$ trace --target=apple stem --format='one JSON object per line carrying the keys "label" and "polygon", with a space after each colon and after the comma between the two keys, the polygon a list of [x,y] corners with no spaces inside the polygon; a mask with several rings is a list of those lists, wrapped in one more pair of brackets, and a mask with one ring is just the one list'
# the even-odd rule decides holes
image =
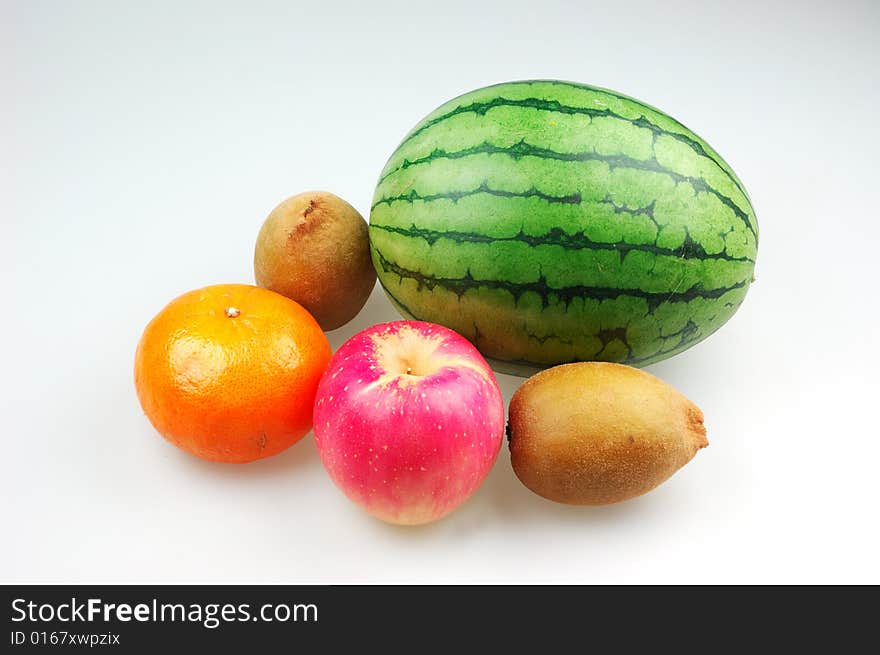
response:
{"label": "apple stem", "polygon": [[407,375],[411,375],[412,373],[412,368],[408,366],[406,369],[406,373]]}

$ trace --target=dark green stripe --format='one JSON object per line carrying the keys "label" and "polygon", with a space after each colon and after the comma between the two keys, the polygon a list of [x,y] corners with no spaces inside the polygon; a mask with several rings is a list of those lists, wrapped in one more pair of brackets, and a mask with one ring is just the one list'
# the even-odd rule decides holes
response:
{"label": "dark green stripe", "polygon": [[380,284],[385,292],[402,313],[406,314],[408,318],[417,319],[416,314],[411,310],[401,301],[386,287],[381,278],[377,278]]}
{"label": "dark green stripe", "polygon": [[679,336],[679,342],[670,348],[662,349],[656,351],[650,355],[634,358],[630,355],[624,363],[628,365],[637,365],[646,363],[660,357],[667,356],[680,351],[704,338],[697,325],[693,321],[688,320],[684,327],[679,331],[662,337],[666,339],[672,337]]}
{"label": "dark green stripe", "polygon": [[[528,156],[532,157],[570,162],[580,162],[597,161],[607,164],[611,169],[618,168],[632,169],[657,173],[668,176],[677,183],[688,182],[696,192],[706,192],[712,194],[723,204],[732,210],[737,217],[742,220],[757,239],[757,233],[748,214],[744,211],[729,197],[716,190],[703,179],[684,175],[664,167],[654,159],[641,161],[624,155],[603,155],[590,151],[575,153],[566,153],[531,145],[523,140],[507,148],[486,142],[460,151],[448,152],[439,148],[427,156],[409,163],[406,167],[424,164],[439,159],[457,159],[480,154],[503,154],[517,159]],[[389,204],[397,200],[420,200],[448,198],[448,194],[437,194],[433,196],[421,197],[413,190],[407,195],[380,199],[370,209],[384,203]],[[529,193],[533,196],[540,197],[545,195],[532,188]],[[580,199],[580,195],[576,194],[568,197]],[[467,192],[462,195],[474,195],[475,192]],[[508,192],[494,192],[495,196]],[[481,187],[488,186],[484,183]]]}
{"label": "dark green stripe", "polygon": [[456,202],[462,198],[474,195],[483,194],[512,198],[537,198],[552,203],[581,204],[582,196],[578,193],[561,196],[548,195],[533,188],[523,192],[512,192],[490,188],[486,182],[475,189],[470,191],[452,191],[443,193],[421,196],[414,190],[404,195],[381,199],[371,207],[371,211],[381,204],[391,204],[397,201],[407,201],[412,203],[418,200],[427,202],[444,199]]}
{"label": "dark green stripe", "polygon": [[403,279],[411,279],[417,282],[419,288],[425,287],[432,291],[436,286],[454,293],[460,297],[469,290],[483,288],[507,290],[517,301],[525,292],[534,292],[541,297],[543,307],[549,307],[551,295],[568,306],[574,298],[588,298],[596,300],[606,300],[626,296],[646,299],[650,313],[665,302],[688,302],[695,299],[717,299],[729,292],[746,287],[750,280],[744,280],[732,286],[713,289],[705,289],[695,286],[684,291],[662,292],[648,292],[638,289],[624,289],[578,285],[556,288],[549,286],[543,274],[537,281],[529,283],[514,283],[503,280],[482,280],[473,278],[469,272],[464,278],[445,278],[407,269],[387,259],[374,245],[373,250],[384,271],[392,273]]}
{"label": "dark green stripe", "polygon": [[[693,344],[698,342],[711,335],[715,330],[707,334],[702,334],[696,324],[689,319],[682,329],[668,335],[663,335],[664,340],[679,335],[680,339],[673,347],[656,351],[649,355],[636,358],[629,357],[621,363],[635,366],[639,366],[680,351]],[[625,327],[601,331],[596,335],[602,342],[604,349],[613,338],[620,339],[632,354],[631,346],[627,343]],[[381,286],[393,303],[397,305],[402,312],[412,318],[417,318],[415,314],[380,281]],[[528,338],[537,342],[542,345],[551,339],[555,339],[563,343],[572,345],[572,341],[552,334],[543,336],[525,332]],[[503,360],[495,357],[498,361],[506,364],[540,368],[548,367],[548,363],[525,360]],[[479,330],[475,324],[475,333],[474,344],[479,346]],[[583,361],[578,359],[554,362],[553,365]],[[735,303],[725,303],[725,306],[738,307],[742,301]]]}
{"label": "dark green stripe", "polygon": [[[634,366],[646,365],[654,362],[661,358],[665,358],[675,353],[680,352],[693,344],[703,340],[709,337],[724,324],[716,326],[707,333],[695,333],[686,338],[683,336],[679,342],[673,347],[666,349],[661,349],[650,355],[628,360],[624,363]],[[744,298],[734,303],[725,303],[724,307],[732,307],[731,316],[741,304]],[[675,336],[676,332],[663,338]]]}
{"label": "dark green stripe", "polygon": [[[648,244],[632,244],[621,242],[610,243],[598,242],[591,239],[582,231],[570,235],[560,228],[554,228],[544,235],[527,235],[522,230],[514,236],[506,237],[493,237],[478,233],[453,230],[441,231],[418,227],[414,224],[409,228],[404,228],[372,223],[369,228],[412,238],[423,238],[430,246],[440,239],[448,239],[457,243],[466,243],[521,242],[531,247],[546,246],[558,246],[568,250],[577,250],[584,249],[618,251],[622,259],[629,251],[640,251],[663,256],[671,256],[676,258],[705,260],[709,259],[753,263],[749,257],[733,257],[724,253],[709,253],[687,233],[683,245],[676,249],[666,248]],[[647,214],[651,217],[652,212],[650,207],[632,211]]]}
{"label": "dark green stripe", "polygon": [[632,348],[628,341],[625,326],[618,326],[620,327],[603,329],[594,334],[598,338],[602,345],[602,347],[599,352],[601,353],[612,341],[616,340],[622,343],[626,348],[628,353],[626,359],[632,358]]}
{"label": "dark green stripe", "polygon": [[[679,352],[687,347],[704,339],[710,335],[700,333],[698,327],[689,319],[684,328],[678,332],[668,335],[670,337],[681,335],[679,342],[671,348],[659,350],[650,355],[636,358],[630,357],[620,362],[627,365],[638,366],[655,361],[676,352]],[[508,365],[540,369],[562,364],[586,361],[582,359],[571,359],[560,361],[555,360],[551,363],[519,359],[504,360],[495,356],[491,357],[497,361]],[[618,328],[602,332],[607,332],[610,338],[606,340],[601,337],[604,349],[613,338],[620,338],[618,334],[626,328]],[[528,336],[542,343],[556,336],[550,335],[544,337],[539,337],[529,334]],[[632,352],[630,345],[623,340],[630,353]],[[559,339],[563,343],[572,343],[567,340]],[[588,361],[602,361],[592,359]]]}
{"label": "dark green stripe", "polygon": [[[708,159],[724,172],[731,181],[743,195],[748,200],[748,195],[730,166],[719,155],[715,156],[707,150],[700,141],[688,135],[662,128],[651,122],[643,115],[636,119],[623,119],[632,121],[634,125],[651,130],[656,135],[665,135],[688,145],[699,155]],[[689,127],[659,109],[630,96],[608,89],[580,83],[560,80],[511,81],[510,85],[530,85],[536,83],[541,83],[572,88],[606,95],[621,101],[630,103],[662,116],[674,123],[687,133],[696,134]],[[649,124],[643,125],[642,120]]]}
{"label": "dark green stripe", "polygon": [[[700,341],[710,335],[701,333],[697,325],[689,319],[683,328],[677,332],[662,336],[666,339],[680,334],[680,341],[671,348],[658,350],[650,355],[636,358],[631,357],[632,349],[626,338],[625,328],[608,329],[591,336],[597,336],[603,344],[603,349],[615,338],[619,339],[628,349],[630,356],[622,362],[629,365],[638,366],[682,350],[692,344]],[[402,312],[412,318],[417,318],[416,314],[410,309],[380,281],[381,286],[393,303],[397,305]],[[572,346],[571,341],[552,334],[541,336],[526,332],[528,338],[537,342],[542,345],[552,338]],[[525,360],[499,360],[508,364],[540,368],[546,367],[548,363],[541,363]],[[479,330],[475,324],[475,345],[479,345]],[[741,302],[734,303],[725,303],[725,306],[738,306]],[[557,362],[558,364],[582,361],[576,359],[569,362]]]}
{"label": "dark green stripe", "polygon": [[[586,115],[592,117],[605,117],[620,120],[641,128],[648,129],[656,136],[662,135],[667,136],[687,145],[697,154],[708,159],[720,169],[743,194],[747,196],[740,183],[725,164],[705,150],[702,144],[685,134],[664,129],[649,120],[643,115],[636,119],[627,118],[608,109],[599,109],[561,104],[559,101],[537,98],[509,99],[499,96],[491,100],[461,105],[450,111],[426,122],[410,133],[401,143],[398,149],[419,134],[432,127],[459,114],[472,113],[482,116],[495,107],[507,106],[527,108],[571,115]],[[651,108],[632,98],[603,89],[571,83],[560,83],[552,81],[542,83],[551,83],[605,94],[626,102],[632,103],[650,110]],[[534,82],[521,82],[517,84],[530,84]],[[689,130],[682,124],[683,129]]]}

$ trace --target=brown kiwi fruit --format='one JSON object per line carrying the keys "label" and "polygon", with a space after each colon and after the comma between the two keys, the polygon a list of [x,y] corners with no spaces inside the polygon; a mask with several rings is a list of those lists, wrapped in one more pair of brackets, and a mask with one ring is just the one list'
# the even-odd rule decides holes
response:
{"label": "brown kiwi fruit", "polygon": [[354,318],[366,302],[375,284],[376,276],[370,257],[367,225],[360,213],[346,201],[331,193],[322,191],[309,191],[289,198],[277,206],[265,220],[257,238],[254,256],[254,271],[257,284],[295,300],[311,313],[325,331],[336,329]]}
{"label": "brown kiwi fruit", "polygon": [[662,483],[693,458],[696,452],[708,444],[701,410],[673,387],[654,376],[633,367],[606,362],[585,362],[562,365],[541,372],[528,379],[513,396],[509,410],[508,436],[513,469],[524,485],[537,494],[556,502],[579,505],[599,505],[619,502],[644,494]]}

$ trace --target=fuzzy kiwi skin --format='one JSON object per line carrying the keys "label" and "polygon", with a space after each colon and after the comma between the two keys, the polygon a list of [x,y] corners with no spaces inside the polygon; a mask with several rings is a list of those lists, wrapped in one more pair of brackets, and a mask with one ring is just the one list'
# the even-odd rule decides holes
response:
{"label": "fuzzy kiwi skin", "polygon": [[361,214],[344,200],[329,192],[309,191],[289,198],[277,206],[265,220],[258,235],[254,256],[254,271],[257,284],[295,300],[311,313],[326,332],[348,323],[364,306],[375,284],[376,274],[370,258],[368,228]]}
{"label": "fuzzy kiwi skin", "polygon": [[633,367],[606,362],[585,362],[562,365],[541,372],[528,379],[513,396],[509,410],[508,436],[513,469],[523,484],[537,494],[556,502],[578,505],[601,505],[619,502],[644,494],[662,483],[693,458],[696,452],[708,444],[701,410],[677,390],[654,376]]}

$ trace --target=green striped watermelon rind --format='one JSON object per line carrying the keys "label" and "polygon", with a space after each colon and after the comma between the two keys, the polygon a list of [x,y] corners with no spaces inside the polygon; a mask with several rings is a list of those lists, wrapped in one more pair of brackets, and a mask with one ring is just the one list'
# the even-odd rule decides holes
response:
{"label": "green striped watermelon rind", "polygon": [[[501,367],[525,371],[569,361],[597,358],[643,366],[680,352],[717,330],[741,304],[753,274],[759,232],[751,203],[738,177],[709,145],[680,123],[644,103],[608,90],[567,82],[536,80],[500,84],[470,92],[443,105],[414,127],[388,161],[377,187],[370,218],[371,251],[383,288],[403,315],[442,323],[464,334]],[[535,263],[539,270],[530,270],[523,262]]]}

